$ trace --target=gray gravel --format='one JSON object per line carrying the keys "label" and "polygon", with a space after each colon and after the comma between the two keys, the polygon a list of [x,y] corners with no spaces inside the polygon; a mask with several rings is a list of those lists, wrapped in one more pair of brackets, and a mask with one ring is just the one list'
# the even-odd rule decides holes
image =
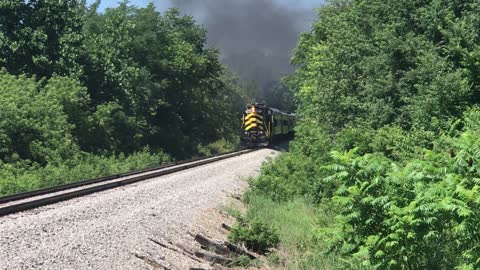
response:
{"label": "gray gravel", "polygon": [[[256,175],[265,158],[277,152],[268,148],[251,153],[131,185],[114,189],[0,218],[0,269],[153,269],[155,262],[170,265],[176,269],[186,269],[190,266],[201,266],[192,260],[156,245],[150,239],[191,245],[191,237],[186,233],[194,227],[193,222],[204,210],[219,206],[228,195],[241,187],[243,179]],[[147,263],[137,257],[146,257],[151,263]],[[167,256],[167,261],[162,260]]]}

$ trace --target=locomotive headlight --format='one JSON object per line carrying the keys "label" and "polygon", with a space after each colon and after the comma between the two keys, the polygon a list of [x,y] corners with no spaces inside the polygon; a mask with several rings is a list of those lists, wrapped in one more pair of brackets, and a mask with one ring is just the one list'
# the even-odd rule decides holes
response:
{"label": "locomotive headlight", "polygon": [[263,131],[259,131],[259,134],[263,134]]}

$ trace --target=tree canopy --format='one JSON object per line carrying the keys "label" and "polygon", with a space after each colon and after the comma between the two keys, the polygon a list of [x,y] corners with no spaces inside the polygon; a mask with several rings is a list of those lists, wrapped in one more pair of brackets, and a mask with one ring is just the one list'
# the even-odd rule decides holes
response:
{"label": "tree canopy", "polygon": [[278,202],[290,202],[297,197],[307,198],[318,209],[327,209],[336,217],[329,220],[318,214],[319,223],[312,231],[312,243],[299,265],[309,264],[309,253],[321,253],[326,260],[332,258],[332,268],[347,269],[478,269],[480,265],[478,218],[480,214],[478,168],[480,142],[478,138],[480,82],[479,77],[480,33],[480,2],[475,0],[332,0],[318,10],[318,19],[314,22],[310,31],[302,35],[292,62],[297,66],[296,73],[285,80],[293,90],[298,104],[299,125],[289,153],[264,167],[262,176],[252,181],[253,193]]}
{"label": "tree canopy", "polygon": [[[93,153],[131,153],[147,146],[153,149],[163,149],[178,157],[194,154],[198,145],[211,143],[236,132],[234,103],[244,103],[245,95],[236,93],[228,80],[229,74],[219,60],[219,51],[206,46],[206,30],[200,26],[189,16],[181,16],[175,8],[162,14],[151,4],[144,8],[131,7],[127,1],[120,3],[119,7],[107,9],[100,14],[97,10],[99,1],[88,7],[84,1],[69,0],[65,1],[8,1],[0,5],[0,64],[5,70],[2,76],[9,74],[36,78],[42,87],[46,80],[72,80],[69,84],[78,84],[86,89],[87,94],[79,105],[67,100],[68,122],[71,126],[73,144],[78,145],[81,150]],[[55,91],[54,87],[46,87],[46,91]],[[65,95],[74,95],[65,90]]]}
{"label": "tree canopy", "polygon": [[334,1],[319,10],[319,19],[314,23],[311,32],[303,34],[292,62],[298,66],[295,76],[290,77],[290,85],[294,90],[305,117],[326,123],[334,131],[358,122],[375,128],[394,123],[406,128],[414,127],[435,129],[437,124],[455,116],[459,117],[468,105],[477,103],[479,94],[477,61],[479,53],[478,14],[480,6],[476,1],[446,1],[442,0],[388,1]]}
{"label": "tree canopy", "polygon": [[[111,168],[123,167],[114,164],[132,161],[123,155],[133,155],[141,160],[136,166],[147,166],[154,160],[166,160],[164,151],[175,158],[185,158],[236,145],[241,108],[255,96],[219,61],[220,51],[207,45],[206,30],[187,15],[182,15],[175,8],[160,14],[152,3],[140,9],[124,1],[117,7],[98,12],[99,0],[87,7],[86,1],[74,0],[63,1],[21,0],[23,1],[0,1],[0,82],[2,94],[0,98],[0,178],[13,179],[13,175],[21,176],[27,170],[33,171],[51,166],[61,168],[57,176],[79,164],[90,168],[93,176],[100,171],[106,174],[109,170],[96,170],[93,161],[105,156],[102,162],[111,163]],[[0,180],[0,195],[4,193]]]}

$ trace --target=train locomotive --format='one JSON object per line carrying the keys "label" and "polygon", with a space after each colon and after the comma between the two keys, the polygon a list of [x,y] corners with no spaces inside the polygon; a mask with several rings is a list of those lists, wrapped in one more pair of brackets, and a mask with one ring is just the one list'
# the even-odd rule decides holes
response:
{"label": "train locomotive", "polygon": [[295,122],[295,115],[290,113],[283,112],[277,109],[269,107],[262,103],[251,103],[253,104],[248,104],[242,118],[241,139],[242,144],[249,147],[264,146],[268,146],[272,141],[281,138],[287,138],[293,135],[293,130]]}

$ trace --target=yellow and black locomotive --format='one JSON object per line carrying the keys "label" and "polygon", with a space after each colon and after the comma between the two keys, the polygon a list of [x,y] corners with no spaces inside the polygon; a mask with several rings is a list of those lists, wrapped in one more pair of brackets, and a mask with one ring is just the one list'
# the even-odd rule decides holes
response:
{"label": "yellow and black locomotive", "polygon": [[283,112],[277,109],[271,108],[261,103],[251,103],[253,104],[248,104],[242,118],[241,141],[244,145],[251,146],[266,146],[275,139],[284,137],[285,138],[293,135],[293,130],[295,122],[295,115],[290,113]]}

